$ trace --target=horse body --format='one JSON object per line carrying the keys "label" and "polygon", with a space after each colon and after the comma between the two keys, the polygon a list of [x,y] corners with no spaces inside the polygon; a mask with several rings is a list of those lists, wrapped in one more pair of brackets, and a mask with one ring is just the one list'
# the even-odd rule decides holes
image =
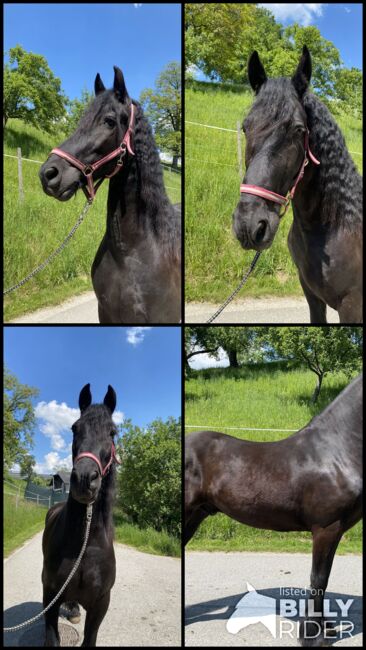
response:
{"label": "horse body", "polygon": [[271,246],[284,213],[278,205],[278,199],[283,202],[291,194],[294,220],[289,233],[288,242],[291,255],[297,267],[301,284],[309,306],[311,323],[326,323],[326,305],[338,311],[341,323],[362,323],[362,180],[348,152],[342,133],[327,108],[308,89],[311,77],[311,56],[305,45],[299,64],[292,78],[268,79],[256,51],[250,58],[248,68],[249,79],[257,97],[243,125],[246,136],[246,172],[241,189],[241,197],[233,216],[233,229],[243,248],[261,251]]}
{"label": "horse body", "polygon": [[311,531],[313,535],[313,567],[310,585],[319,593],[314,597],[316,611],[322,612],[324,595],[335,551],[343,533],[355,524],[362,515],[362,375],[353,381],[325,410],[300,431],[283,440],[275,442],[255,442],[242,440],[219,432],[205,431],[193,433],[187,437],[185,467],[185,542],[189,541],[202,521],[209,515],[221,512],[242,523],[259,528],[281,531]]}
{"label": "horse body", "polygon": [[112,505],[114,490],[114,469],[115,451],[112,437],[115,433],[115,426],[111,418],[116,402],[114,390],[109,386],[103,405],[91,405],[90,387],[88,383],[81,392],[79,400],[81,417],[74,425],[73,458],[74,466],[71,474],[70,493],[66,502],[56,504],[48,511],[42,544],[44,559],[42,575],[44,608],[48,606],[65,583],[81,551],[86,532],[86,506],[92,503],[92,516],[88,541],[79,566],[65,590],[45,615],[46,633],[45,646],[59,646],[58,619],[60,606],[63,602],[70,604],[76,618],[80,616],[78,604],[82,605],[86,611],[83,646],[95,647],[99,628],[108,609],[111,589],[115,583],[116,567],[113,543]]}
{"label": "horse body", "polygon": [[[171,204],[165,190],[161,164],[151,128],[140,105],[129,97],[121,70],[116,67],[113,90],[106,90],[98,73],[95,82],[95,98],[84,114],[75,133],[53,151],[40,170],[40,176],[44,191],[49,195],[62,201],[69,200],[80,187],[93,199],[100,182],[105,178],[110,178],[107,207],[106,231],[92,266],[92,282],[98,301],[99,319],[101,323],[178,323],[181,319],[181,230],[180,210]],[[93,190],[92,179],[98,182]],[[121,152],[117,164],[115,157]]]}

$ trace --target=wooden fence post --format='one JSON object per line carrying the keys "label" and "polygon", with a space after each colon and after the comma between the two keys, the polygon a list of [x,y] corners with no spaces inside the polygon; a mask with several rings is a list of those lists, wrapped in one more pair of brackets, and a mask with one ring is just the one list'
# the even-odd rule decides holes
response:
{"label": "wooden fence post", "polygon": [[239,176],[241,182],[243,178],[242,164],[242,160],[241,139],[241,125],[239,121],[237,123],[237,138],[238,156],[238,160]]}
{"label": "wooden fence post", "polygon": [[21,148],[17,148],[18,164],[18,178],[19,194],[19,198],[22,203],[24,200],[23,178],[22,175],[22,163]]}

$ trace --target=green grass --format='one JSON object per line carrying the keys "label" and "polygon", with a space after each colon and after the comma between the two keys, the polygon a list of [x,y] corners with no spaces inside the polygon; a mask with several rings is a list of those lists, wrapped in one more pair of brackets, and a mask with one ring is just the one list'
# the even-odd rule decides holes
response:
{"label": "green grass", "polygon": [[181,543],[179,539],[170,535],[165,531],[157,531],[151,527],[141,528],[128,522],[123,515],[115,513],[115,541],[132,546],[141,551],[146,552],[151,554],[168,556],[179,557],[181,553]]}
{"label": "green grass", "polygon": [[[298,368],[285,371],[281,365],[270,367],[266,364],[255,367],[242,367],[238,369],[218,368],[194,371],[191,378],[186,381],[185,424],[222,431],[239,438],[257,441],[271,441],[285,438],[292,434],[285,432],[227,430],[223,427],[245,427],[283,429],[299,429],[307,424],[311,418],[325,408],[350,381],[342,374],[327,376],[324,381],[319,400],[315,405],[310,402],[316,379],[312,372]],[[222,514],[205,519],[189,544],[188,549],[211,550],[281,551],[298,552],[311,550],[311,534],[304,532],[283,533],[255,529],[236,522]],[[362,552],[362,523],[360,522],[345,534],[339,548],[340,553]],[[186,435],[196,430],[186,426]]]}
{"label": "green grass", "polygon": [[[253,251],[244,252],[231,230],[233,212],[238,201],[240,177],[238,169],[237,134],[193,125],[187,122],[195,122],[234,130],[248,111],[253,101],[252,93],[244,88],[201,82],[190,82],[185,89],[185,151],[185,255],[186,301],[222,301],[238,282],[253,258]],[[296,272],[287,247],[287,237],[292,218],[291,207],[282,221],[273,244],[261,257],[253,275],[246,283],[245,296],[278,295],[303,295]],[[350,116],[335,116],[350,151],[362,152],[362,122]],[[360,172],[362,168],[362,155],[351,154]],[[242,158],[244,162],[244,136],[241,136]]]}
{"label": "green grass", "polygon": [[[4,288],[14,285],[45,259],[63,240],[76,222],[85,203],[85,196],[79,191],[76,197],[65,203],[57,202],[44,194],[38,176],[40,164],[23,161],[23,181],[25,197],[24,202],[19,201],[18,190],[17,159],[4,157]],[[108,182],[104,181],[98,193],[95,202],[87,214],[83,223],[63,252],[47,268],[25,285],[6,297],[4,305],[5,321],[41,307],[56,304],[67,298],[92,289],[90,274],[91,265],[105,229]],[[22,157],[44,162],[52,148],[58,140],[30,126],[26,126],[18,120],[9,120],[5,133],[5,154],[16,155],[16,147],[22,147]],[[168,195],[173,202],[179,202],[181,195],[181,176],[164,169],[164,177]],[[59,141],[64,138],[60,134]]]}
{"label": "green grass", "polygon": [[[43,529],[47,510],[46,508],[32,503],[8,494],[4,494],[4,536],[3,540],[4,556],[6,557],[16,549],[24,544],[28,540]],[[9,491],[8,485],[5,491]]]}
{"label": "green grass", "polygon": [[[7,477],[4,489],[4,556],[6,557],[20,547],[37,533],[44,529],[47,508],[32,503],[23,499],[26,482]],[[143,552],[166,556],[179,557],[181,553],[181,541],[164,531],[157,531],[150,527],[143,529],[128,522],[120,510],[115,509],[114,515],[115,527],[115,541],[129,545]]]}

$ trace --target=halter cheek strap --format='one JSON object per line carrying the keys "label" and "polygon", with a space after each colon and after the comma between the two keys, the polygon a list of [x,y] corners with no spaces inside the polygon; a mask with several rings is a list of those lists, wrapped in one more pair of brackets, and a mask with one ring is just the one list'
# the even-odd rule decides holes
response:
{"label": "halter cheek strap", "polygon": [[[83,187],[82,188],[89,202],[93,202],[97,190],[105,178],[110,178],[117,174],[123,166],[123,159],[127,151],[131,155],[135,155],[132,146],[131,139],[135,121],[135,106],[131,102],[131,109],[129,125],[122,141],[118,148],[92,164],[83,163],[72,155],[56,147],[50,152],[66,160],[72,165],[80,170],[86,178],[87,182],[87,188]],[[112,173],[101,178],[94,187],[93,173],[103,165],[117,157],[119,156],[116,167]]]}
{"label": "halter cheek strap", "polygon": [[252,194],[281,205],[284,206],[284,211],[279,213],[280,218],[284,216],[292,199],[293,199],[297,186],[303,177],[305,168],[310,159],[313,164],[319,165],[320,163],[311,152],[309,145],[309,131],[306,129],[305,138],[305,148],[304,159],[294,184],[290,191],[284,196],[262,187],[249,184],[240,184],[240,193]]}

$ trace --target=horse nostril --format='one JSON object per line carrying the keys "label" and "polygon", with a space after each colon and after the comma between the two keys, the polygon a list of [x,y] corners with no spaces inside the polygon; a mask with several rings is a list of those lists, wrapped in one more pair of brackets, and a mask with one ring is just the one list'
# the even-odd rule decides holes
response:
{"label": "horse nostril", "polygon": [[256,244],[260,244],[263,241],[266,230],[267,225],[265,221],[260,221],[257,229],[254,235],[254,240]]}
{"label": "horse nostril", "polygon": [[58,171],[56,167],[49,167],[44,173],[45,176],[47,180],[51,180],[58,176]]}

